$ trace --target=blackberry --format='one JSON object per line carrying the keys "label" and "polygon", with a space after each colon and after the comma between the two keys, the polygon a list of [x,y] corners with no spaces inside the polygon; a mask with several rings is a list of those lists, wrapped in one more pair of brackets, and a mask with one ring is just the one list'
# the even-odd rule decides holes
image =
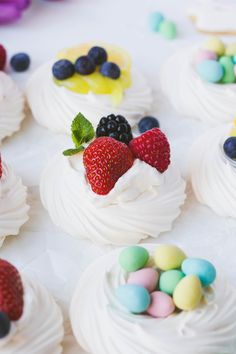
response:
{"label": "blackberry", "polygon": [[106,136],[113,138],[128,145],[129,143],[133,138],[131,130],[131,127],[128,122],[123,116],[111,114],[106,117],[102,117],[100,120],[96,130],[96,135],[97,137]]}

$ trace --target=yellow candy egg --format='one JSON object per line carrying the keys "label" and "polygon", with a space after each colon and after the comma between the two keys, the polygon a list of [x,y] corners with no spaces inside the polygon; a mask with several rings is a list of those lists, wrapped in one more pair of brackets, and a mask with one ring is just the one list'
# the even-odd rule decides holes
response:
{"label": "yellow candy egg", "polygon": [[228,45],[227,45],[225,53],[225,55],[230,56],[234,56],[236,53],[236,43],[232,43]]}
{"label": "yellow candy egg", "polygon": [[179,248],[175,246],[171,245],[160,245],[157,249],[155,255],[155,263],[158,268],[165,271],[172,269],[175,269],[180,268],[183,261],[186,257],[185,253]]}
{"label": "yellow candy egg", "polygon": [[225,52],[225,46],[224,44],[218,37],[212,36],[207,41],[204,46],[205,48],[206,49],[214,52],[218,55],[220,56],[224,54]]}
{"label": "yellow candy egg", "polygon": [[236,118],[233,123],[233,126],[230,132],[230,137],[236,137]]}
{"label": "yellow candy egg", "polygon": [[185,277],[177,284],[173,294],[173,299],[176,306],[178,308],[181,310],[188,311],[193,310],[199,305],[202,298],[202,287],[199,278],[194,275],[190,275]]}

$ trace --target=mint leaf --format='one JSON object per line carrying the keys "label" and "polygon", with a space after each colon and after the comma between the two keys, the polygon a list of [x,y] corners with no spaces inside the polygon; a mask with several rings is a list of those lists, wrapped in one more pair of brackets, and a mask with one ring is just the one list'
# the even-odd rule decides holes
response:
{"label": "mint leaf", "polygon": [[71,127],[72,135],[72,139],[77,149],[79,147],[84,143],[86,143],[93,139],[95,135],[95,132],[93,127],[91,123],[86,119],[82,113],[79,113],[75,118],[72,123]]}
{"label": "mint leaf", "polygon": [[68,149],[64,151],[63,150],[63,155],[66,156],[71,156],[80,152],[84,150],[84,147],[82,146],[78,147],[80,148],[72,149]]}

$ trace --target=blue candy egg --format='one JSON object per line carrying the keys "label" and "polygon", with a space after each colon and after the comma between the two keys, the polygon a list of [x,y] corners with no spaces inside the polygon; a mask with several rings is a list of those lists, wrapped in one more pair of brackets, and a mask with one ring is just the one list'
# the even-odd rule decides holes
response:
{"label": "blue candy egg", "polygon": [[161,24],[164,20],[164,16],[159,12],[154,12],[150,14],[149,19],[149,25],[151,30],[155,32],[158,32],[160,30],[160,26]]}
{"label": "blue candy egg", "polygon": [[143,287],[138,285],[130,284],[125,284],[127,285],[122,285],[118,287],[116,291],[116,295],[122,305],[127,308],[130,312],[137,314],[142,313],[146,311],[150,304],[150,296],[147,290]]}
{"label": "blue candy egg", "polygon": [[216,270],[212,263],[206,260],[202,259],[193,258],[189,258],[185,260],[184,260],[182,264],[182,272],[186,275],[193,275],[197,276],[200,280],[203,286],[206,287],[212,284],[214,281],[216,277]]}
{"label": "blue candy egg", "polygon": [[214,60],[206,60],[199,63],[196,68],[198,73],[202,80],[213,83],[217,83],[218,82],[223,78],[224,72],[223,66],[218,62]]}

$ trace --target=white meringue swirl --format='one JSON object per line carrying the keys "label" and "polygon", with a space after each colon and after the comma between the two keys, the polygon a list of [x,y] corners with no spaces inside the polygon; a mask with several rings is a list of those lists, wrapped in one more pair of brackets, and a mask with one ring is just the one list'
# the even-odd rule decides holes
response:
{"label": "white meringue swirl", "polygon": [[1,71],[0,72],[0,143],[6,137],[11,136],[15,132],[19,130],[21,121],[25,118],[24,108],[24,98],[22,93],[14,81],[8,75]]}
{"label": "white meringue swirl", "polygon": [[185,183],[177,169],[171,165],[166,172],[162,174],[149,165],[137,159],[132,166],[116,183],[113,189],[105,196],[98,195],[93,192],[86,179],[81,153],[67,159],[61,154],[49,162],[42,175],[40,187],[42,203],[48,211],[53,222],[71,235],[82,238],[88,238],[98,243],[122,245],[136,243],[149,236],[157,237],[160,233],[171,229],[172,222],[176,219],[180,212],[180,207],[185,201]]}
{"label": "white meringue swirl", "polygon": [[1,354],[58,354],[62,353],[62,348],[61,343],[64,335],[62,314],[57,304],[45,288],[34,281],[34,282],[24,277],[22,277],[24,289],[24,309],[22,317],[17,321],[12,323],[11,331],[7,337],[0,340],[0,350]]}
{"label": "white meringue swirl", "polygon": [[23,186],[21,179],[15,175],[11,167],[10,167],[4,163],[2,165],[3,169],[3,173],[0,179],[0,247],[5,239],[5,237],[18,234],[21,226],[28,220],[28,213],[29,207],[26,202],[27,196],[27,190],[25,186]]}
{"label": "white meringue swirl", "polygon": [[191,148],[189,162],[190,177],[192,182],[193,189],[198,200],[202,203],[208,206],[216,213],[222,216],[230,216],[236,218],[236,166],[233,166],[229,159],[224,156],[222,149],[224,142],[229,136],[230,128],[232,126],[228,125],[217,127],[209,131],[198,139]]}
{"label": "white meringue swirl", "polygon": [[[236,109],[236,84],[216,84],[203,81],[198,74],[194,66],[194,56],[199,47],[194,46],[182,49],[169,58],[163,67],[161,74],[161,84],[164,94],[168,97],[178,113],[194,118],[196,118],[212,125],[216,125],[222,123],[230,122],[235,115]],[[173,86],[173,76],[175,79],[175,83]]]}
{"label": "white meringue swirl", "polygon": [[[145,315],[133,315],[121,306],[116,297],[115,292],[118,286],[126,282],[126,274],[122,271],[118,261],[120,250],[116,250],[104,256],[89,266],[80,279],[73,297],[70,310],[70,315],[74,334],[79,344],[90,354],[180,354],[236,354],[236,292],[222,278],[218,278],[211,291],[205,291],[205,301],[195,310],[187,312],[176,313],[165,319],[152,318]],[[152,255],[158,245],[145,245]]]}
{"label": "white meringue swirl", "polygon": [[110,95],[104,94],[95,94],[91,92],[88,94],[81,94],[75,93],[61,86],[57,86],[52,79],[52,71],[53,60],[37,69],[30,79],[27,86],[27,98],[34,117],[39,124],[57,133],[70,133],[71,122],[76,115],[80,112],[84,114],[95,127],[102,116],[106,116],[112,113],[116,114],[120,114],[126,117],[132,126],[137,122],[137,120],[148,112],[152,103],[152,92],[145,78],[140,73],[135,71],[132,75],[132,83],[131,87],[125,90],[123,100],[117,108],[112,105]]}

